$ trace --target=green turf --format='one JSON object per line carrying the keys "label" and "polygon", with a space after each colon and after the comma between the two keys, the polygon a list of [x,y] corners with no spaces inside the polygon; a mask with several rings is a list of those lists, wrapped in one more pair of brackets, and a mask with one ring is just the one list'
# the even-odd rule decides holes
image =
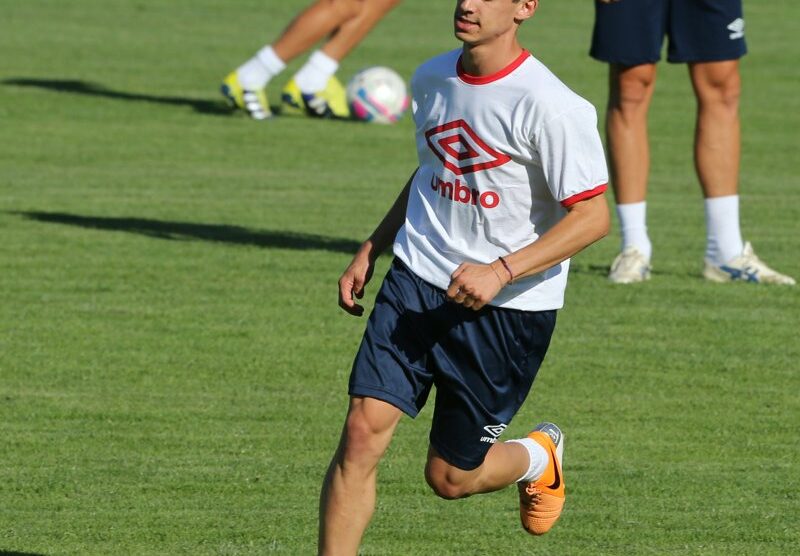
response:
{"label": "green turf", "polygon": [[[227,114],[215,90],[222,76],[276,33],[305,2],[29,0],[3,3],[0,27],[0,554],[309,554],[315,552],[317,491],[345,413],[348,369],[364,324],[336,307],[336,281],[355,247],[374,227],[416,164],[410,119],[390,128],[287,118],[261,124]],[[656,252],[654,277],[648,284],[615,288],[603,278],[619,241],[617,233],[577,257],[552,349],[529,399],[507,435],[520,435],[541,418],[560,422],[568,436],[565,468],[569,495],[563,519],[547,537],[531,539],[518,527],[513,490],[454,502],[441,501],[427,490],[422,474],[431,410],[402,423],[380,471],[378,509],[364,540],[363,555],[791,554],[800,552],[800,511],[797,431],[800,424],[800,300],[797,289],[708,284],[699,278],[704,242],[703,212],[691,162],[693,105],[685,68],[662,66],[651,119],[653,154],[649,222]],[[746,3],[750,54],[744,60],[742,210],[744,232],[771,265],[800,277],[798,145],[800,44],[795,39],[800,7],[786,0]],[[592,17],[590,1],[546,1],[523,33],[525,45],[603,112],[606,69],[586,57]],[[449,32],[452,2],[405,1],[342,67],[342,77],[370,64],[392,65],[407,78],[420,61],[456,45]],[[282,81],[269,88],[274,101]]]}

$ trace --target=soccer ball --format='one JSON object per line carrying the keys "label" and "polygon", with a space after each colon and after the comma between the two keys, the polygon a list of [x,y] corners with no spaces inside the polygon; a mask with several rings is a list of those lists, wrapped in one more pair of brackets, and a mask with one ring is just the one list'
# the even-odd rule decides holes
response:
{"label": "soccer ball", "polygon": [[373,123],[389,124],[397,121],[407,109],[410,101],[404,80],[393,70],[387,67],[379,66],[373,66],[365,69],[357,73],[349,82],[347,86],[347,98],[353,115],[356,119]]}

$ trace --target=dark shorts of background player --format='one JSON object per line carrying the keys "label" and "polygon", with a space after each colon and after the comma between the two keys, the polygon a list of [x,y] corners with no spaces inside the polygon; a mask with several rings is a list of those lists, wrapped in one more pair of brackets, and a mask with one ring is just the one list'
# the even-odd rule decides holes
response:
{"label": "dark shorts of background player", "polygon": [[621,0],[608,4],[595,0],[596,15],[590,55],[599,60],[624,66],[632,66],[658,62],[665,35],[669,37],[667,61],[675,63],[708,62],[740,59],[747,51],[744,36],[744,24],[741,0]]}
{"label": "dark shorts of background player", "polygon": [[349,395],[382,399],[414,418],[425,404],[432,386],[436,385],[436,399],[429,442],[448,463],[465,470],[474,469],[481,465],[487,452],[525,400],[549,345],[556,319],[556,311],[530,312],[486,306],[477,312],[447,300],[445,292],[420,279],[399,260],[395,259],[381,286],[360,347],[354,362],[349,385]]}

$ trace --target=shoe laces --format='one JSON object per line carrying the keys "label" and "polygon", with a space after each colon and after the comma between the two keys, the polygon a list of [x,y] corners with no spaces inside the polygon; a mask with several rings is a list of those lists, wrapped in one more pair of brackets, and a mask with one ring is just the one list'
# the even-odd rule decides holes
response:
{"label": "shoe laces", "polygon": [[758,270],[766,265],[753,253],[750,253],[741,257],[741,262],[743,269],[749,272],[758,272]]}
{"label": "shoe laces", "polygon": [[636,269],[643,266],[646,267],[648,263],[643,254],[642,254],[637,250],[629,248],[626,248],[621,254],[615,262],[614,270],[623,270],[628,271]]}
{"label": "shoe laces", "polygon": [[529,503],[536,503],[543,492],[538,488],[534,482],[530,482],[526,484],[524,489],[525,493],[529,498]]}

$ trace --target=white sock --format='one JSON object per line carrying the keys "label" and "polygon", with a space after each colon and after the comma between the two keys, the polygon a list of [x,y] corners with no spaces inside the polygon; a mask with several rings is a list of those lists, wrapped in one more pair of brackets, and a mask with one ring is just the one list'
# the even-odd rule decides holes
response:
{"label": "white sock", "polygon": [[247,61],[237,69],[237,76],[243,88],[251,90],[264,88],[270,79],[282,71],[286,65],[275,53],[271,46],[266,46],[257,52],[254,57]]}
{"label": "white sock", "polygon": [[529,466],[527,472],[516,481],[518,482],[528,482],[536,480],[540,478],[546,470],[549,463],[549,454],[541,445],[530,438],[526,437],[519,439],[513,439],[505,442],[508,443],[517,443],[525,447],[529,454]]}
{"label": "white sock", "polygon": [[620,204],[616,206],[617,213],[620,223],[623,251],[627,246],[632,246],[642,253],[649,262],[652,254],[652,245],[647,233],[646,218],[646,201],[636,203]]}
{"label": "white sock", "polygon": [[739,214],[739,195],[734,195],[720,197],[708,198],[704,201],[707,231],[706,258],[719,266],[742,254],[744,246],[740,231]]}
{"label": "white sock", "polygon": [[309,94],[318,92],[324,89],[328,81],[338,69],[339,62],[318,49],[310,56],[308,60],[294,76],[295,81],[299,89],[304,93]]}

